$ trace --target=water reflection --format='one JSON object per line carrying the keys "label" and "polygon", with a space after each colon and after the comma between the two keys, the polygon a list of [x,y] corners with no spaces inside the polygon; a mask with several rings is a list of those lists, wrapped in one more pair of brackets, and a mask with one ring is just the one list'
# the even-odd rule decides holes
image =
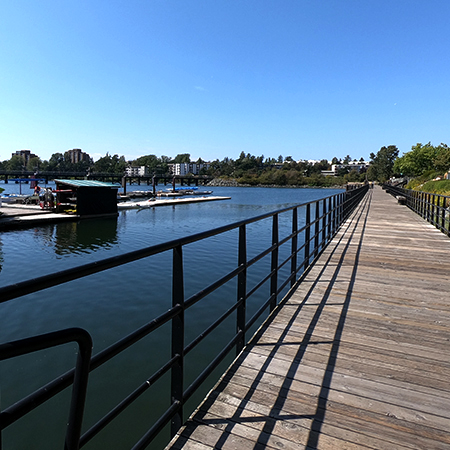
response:
{"label": "water reflection", "polygon": [[101,248],[109,248],[117,244],[117,218],[109,218],[107,219],[94,219],[84,220],[77,222],[71,222],[63,224],[59,224],[55,229],[53,238],[55,255],[65,255],[73,253],[90,253]]}

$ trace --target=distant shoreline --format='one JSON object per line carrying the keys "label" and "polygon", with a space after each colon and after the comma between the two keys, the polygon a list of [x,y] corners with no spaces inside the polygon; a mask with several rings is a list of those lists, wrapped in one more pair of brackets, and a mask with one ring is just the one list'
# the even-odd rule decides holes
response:
{"label": "distant shoreline", "polygon": [[215,178],[211,182],[207,183],[207,186],[226,187],[255,187],[278,188],[298,188],[303,189],[307,188],[314,189],[345,189],[344,185],[323,186],[311,185],[281,185],[269,184],[271,185],[260,184],[250,185],[252,184],[239,183],[234,179]]}

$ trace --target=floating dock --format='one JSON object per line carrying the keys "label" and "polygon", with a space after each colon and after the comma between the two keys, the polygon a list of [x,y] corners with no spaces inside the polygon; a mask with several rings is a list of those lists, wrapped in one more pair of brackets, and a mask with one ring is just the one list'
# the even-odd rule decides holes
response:
{"label": "floating dock", "polygon": [[[81,216],[76,214],[60,213],[56,213],[51,210],[46,210],[37,205],[9,204],[0,208],[0,230],[23,228],[31,226],[42,225],[67,221],[76,221],[89,218],[111,217],[111,214],[88,215]],[[171,198],[144,200],[137,202],[124,202],[118,204],[118,210],[150,208],[160,206],[165,206],[223,200],[227,200],[232,197],[221,197],[215,196],[199,197],[195,197]]]}
{"label": "floating dock", "polygon": [[62,213],[56,213],[51,210],[45,210],[40,207],[41,206],[35,205],[10,204],[7,206],[2,206],[0,209],[0,230],[12,229],[45,224],[54,223],[65,221],[72,221],[77,218],[76,216]]}
{"label": "floating dock", "polygon": [[138,209],[172,205],[192,203],[205,202],[211,201],[228,200],[232,197],[214,196],[197,197],[193,197],[154,199],[146,200],[135,202],[129,202],[119,203],[118,206],[119,211],[126,209]]}

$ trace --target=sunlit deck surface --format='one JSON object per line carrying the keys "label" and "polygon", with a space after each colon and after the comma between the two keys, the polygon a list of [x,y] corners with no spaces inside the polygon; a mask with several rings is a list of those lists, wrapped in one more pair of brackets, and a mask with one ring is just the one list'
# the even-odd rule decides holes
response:
{"label": "sunlit deck surface", "polygon": [[339,232],[297,290],[234,363],[169,446],[173,449],[317,449],[450,449],[450,239],[379,188],[375,188]]}

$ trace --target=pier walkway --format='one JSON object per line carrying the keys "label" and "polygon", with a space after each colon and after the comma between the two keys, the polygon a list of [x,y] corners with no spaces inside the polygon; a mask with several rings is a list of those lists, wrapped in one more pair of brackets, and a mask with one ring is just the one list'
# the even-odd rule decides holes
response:
{"label": "pier walkway", "polygon": [[257,334],[168,447],[172,449],[293,449],[414,449],[429,450],[450,448],[450,239],[379,188],[370,191],[352,216],[344,225],[292,296]]}

